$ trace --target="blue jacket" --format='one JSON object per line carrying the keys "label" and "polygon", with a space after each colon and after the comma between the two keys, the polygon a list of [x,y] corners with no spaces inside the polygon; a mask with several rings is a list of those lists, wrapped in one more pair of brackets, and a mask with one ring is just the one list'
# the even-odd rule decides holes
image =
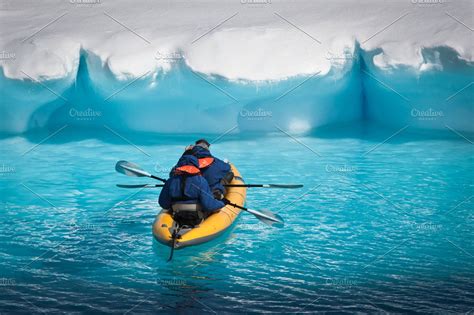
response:
{"label": "blue jacket", "polygon": [[[183,155],[176,166],[173,174],[166,182],[159,196],[159,203],[162,208],[166,209],[170,209],[172,204],[179,202],[180,203],[199,203],[202,207],[204,212],[213,212],[223,207],[224,207],[224,202],[215,199],[206,180],[201,175],[180,171],[180,167],[187,166],[191,166],[190,170],[194,168],[197,170],[199,165],[197,158],[190,155]],[[184,187],[182,185],[185,180]]]}
{"label": "blue jacket", "polygon": [[207,150],[199,146],[194,146],[192,150],[192,154],[199,159],[207,157],[213,157],[215,161],[209,166],[205,168],[201,169],[202,176],[206,179],[210,187],[211,191],[217,189],[221,191],[221,193],[225,194],[225,189],[221,182],[221,181],[227,173],[231,171],[231,168],[229,164],[217,158],[212,156],[209,150]]}

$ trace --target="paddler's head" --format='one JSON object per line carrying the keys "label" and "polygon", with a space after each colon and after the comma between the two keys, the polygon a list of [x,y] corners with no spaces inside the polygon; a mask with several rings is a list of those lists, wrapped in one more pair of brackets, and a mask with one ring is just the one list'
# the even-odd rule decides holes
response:
{"label": "paddler's head", "polygon": [[199,146],[207,150],[210,150],[210,146],[211,144],[205,139],[200,139],[195,142],[195,146]]}

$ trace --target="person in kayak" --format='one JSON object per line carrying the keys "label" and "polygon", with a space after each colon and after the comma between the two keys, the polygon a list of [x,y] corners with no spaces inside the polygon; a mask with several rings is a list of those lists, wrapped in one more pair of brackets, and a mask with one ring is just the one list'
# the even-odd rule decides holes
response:
{"label": "person in kayak", "polygon": [[192,155],[183,155],[173,169],[171,176],[164,185],[159,197],[159,203],[162,208],[172,210],[174,219],[180,224],[193,226],[199,224],[205,217],[217,211],[225,205],[223,201],[215,200],[207,182],[201,175],[198,159]]}
{"label": "person in kayak", "polygon": [[188,146],[185,152],[189,152],[197,158],[199,162],[199,168],[203,176],[207,181],[213,194],[216,199],[223,200],[226,191],[224,185],[229,184],[232,180],[234,175],[231,170],[230,164],[219,159],[212,155],[210,151],[210,143],[204,139],[200,139],[196,141],[194,146]]}

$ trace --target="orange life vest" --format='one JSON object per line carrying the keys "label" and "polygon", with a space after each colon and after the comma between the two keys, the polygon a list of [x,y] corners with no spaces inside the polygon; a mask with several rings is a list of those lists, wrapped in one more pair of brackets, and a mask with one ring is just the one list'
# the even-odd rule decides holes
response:
{"label": "orange life vest", "polygon": [[213,163],[214,162],[214,158],[212,157],[204,157],[206,158],[202,158],[198,159],[199,164],[199,168],[202,169],[207,167]]}
{"label": "orange life vest", "polygon": [[200,173],[200,170],[196,167],[192,165],[184,165],[175,169],[176,171],[181,172],[187,173],[191,175],[195,175]]}

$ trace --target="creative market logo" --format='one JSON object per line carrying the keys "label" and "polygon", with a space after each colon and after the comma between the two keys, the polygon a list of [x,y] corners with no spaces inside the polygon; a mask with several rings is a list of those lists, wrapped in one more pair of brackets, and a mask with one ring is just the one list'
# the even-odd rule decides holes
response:
{"label": "creative market logo", "polygon": [[328,60],[336,62],[340,62],[352,60],[352,61],[356,61],[359,59],[358,55],[354,55],[353,53],[349,52],[344,52],[340,54],[336,54],[329,51],[328,51],[325,58]]}
{"label": "creative market logo", "polygon": [[13,286],[17,283],[16,282],[14,279],[8,278],[0,278],[0,286],[4,286],[2,287],[9,286]]}
{"label": "creative market logo", "polygon": [[75,108],[71,108],[69,111],[69,116],[76,119],[76,120],[89,121],[102,117],[102,112],[100,111],[93,110],[92,108],[88,108],[84,110],[80,110]]}
{"label": "creative market logo", "polygon": [[271,119],[272,117],[272,111],[265,110],[261,108],[256,109],[258,110],[254,110],[242,109],[240,112],[240,116],[246,119],[251,120],[258,120]]}
{"label": "creative market logo", "polygon": [[356,286],[360,284],[360,282],[352,279],[344,278],[331,278],[326,280],[326,285],[328,285],[338,287],[351,287]]}
{"label": "creative market logo", "polygon": [[270,0],[240,0],[241,5],[245,5],[252,8],[257,8],[272,4],[272,1]]}
{"label": "creative market logo", "polygon": [[430,108],[426,110],[421,110],[414,108],[411,111],[411,116],[418,119],[419,120],[426,120],[424,121],[431,120],[436,120],[441,117],[441,118],[445,116],[444,115],[443,111],[438,111],[431,108]]}
{"label": "creative market logo", "polygon": [[357,171],[357,167],[352,166],[344,164],[342,165],[337,165],[327,164],[325,167],[326,172],[331,173],[352,173]]}
{"label": "creative market logo", "polygon": [[411,3],[420,7],[430,7],[444,4],[449,1],[443,0],[411,0]]}
{"label": "creative market logo", "polygon": [[424,222],[420,223],[411,221],[405,221],[404,223],[413,230],[420,232],[437,232],[442,231],[443,227],[441,224],[437,224],[430,222]]}
{"label": "creative market logo", "polygon": [[69,3],[78,7],[90,7],[102,4],[101,0],[69,0]]}
{"label": "creative market logo", "polygon": [[6,176],[7,175],[12,174],[16,172],[15,167],[7,165],[3,163],[3,164],[0,165],[0,177]]}
{"label": "creative market logo", "polygon": [[155,54],[155,59],[157,60],[169,62],[175,62],[181,60],[185,59],[184,58],[183,54],[179,52],[168,52],[164,53],[164,52],[157,51]]}
{"label": "creative market logo", "polygon": [[0,53],[0,63],[5,63],[7,62],[16,60],[16,54],[14,52],[2,51]]}
{"label": "creative market logo", "polygon": [[157,279],[156,283],[162,287],[169,288],[181,288],[187,286],[187,282],[181,279],[174,278],[172,279]]}

